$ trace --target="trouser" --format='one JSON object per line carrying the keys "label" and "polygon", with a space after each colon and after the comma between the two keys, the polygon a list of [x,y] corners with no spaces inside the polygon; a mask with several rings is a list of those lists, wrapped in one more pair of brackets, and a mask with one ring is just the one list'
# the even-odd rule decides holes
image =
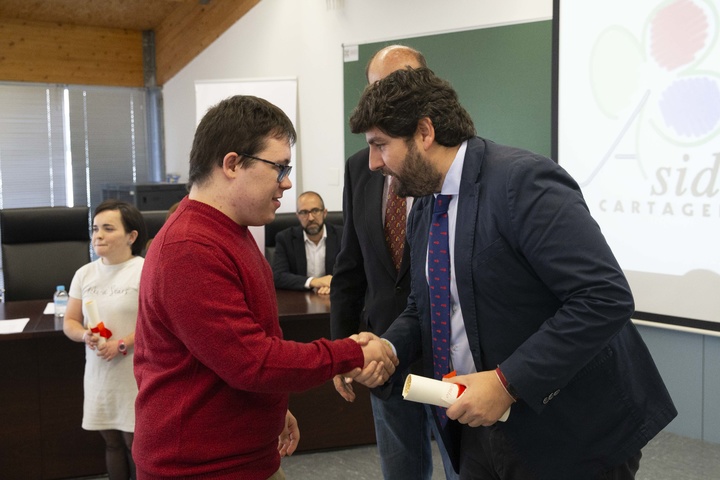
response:
{"label": "trouser", "polygon": [[[479,427],[475,428],[463,425],[461,431],[460,480],[537,480],[536,476],[529,471],[518,455],[511,446],[501,429],[495,429]],[[637,471],[642,453],[639,451],[626,462],[601,473],[590,480],[633,480]],[[563,451],[556,454],[562,455]]]}

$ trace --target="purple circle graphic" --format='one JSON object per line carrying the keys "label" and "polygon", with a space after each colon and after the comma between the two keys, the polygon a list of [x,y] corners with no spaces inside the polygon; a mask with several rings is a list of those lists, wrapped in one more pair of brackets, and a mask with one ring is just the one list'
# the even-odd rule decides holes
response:
{"label": "purple circle graphic", "polygon": [[676,132],[679,136],[696,138],[709,133],[714,130],[720,121],[720,89],[716,80],[708,77],[696,77],[676,80],[664,91],[659,103],[660,110],[665,124]]}

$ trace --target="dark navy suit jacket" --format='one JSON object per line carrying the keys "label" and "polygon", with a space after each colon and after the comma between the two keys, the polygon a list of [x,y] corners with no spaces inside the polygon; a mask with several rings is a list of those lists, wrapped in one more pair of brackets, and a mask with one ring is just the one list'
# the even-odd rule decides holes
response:
{"label": "dark navy suit jacket", "polygon": [[[302,227],[298,225],[284,230],[277,233],[272,265],[275,287],[279,289],[300,290],[305,290],[305,284],[308,278],[307,271],[307,261]],[[327,234],[325,245],[325,268],[326,274],[332,274],[336,257],[339,251],[343,233],[343,228],[334,224],[325,223]]]}
{"label": "dark navy suit jacket", "polygon": [[349,158],[346,164],[343,202],[344,232],[342,248],[336,261],[331,290],[331,331],[333,339],[344,338],[360,331],[369,331],[381,335],[405,308],[410,290],[409,261],[409,249],[406,244],[400,270],[396,272],[391,255],[385,241],[382,214],[382,204],[384,177],[379,171],[371,171],[368,165],[369,149],[365,148]]}
{"label": "dark navy suit jacket", "polygon": [[[677,413],[646,346],[630,319],[635,307],[627,281],[595,221],[591,217],[577,183],[551,159],[474,137],[468,143],[458,198],[454,264],[460,304],[474,362],[478,371],[492,370],[499,365],[521,399],[512,406],[509,421],[489,427],[504,429],[513,445],[539,478],[593,478],[594,473],[623,462],[655,436]],[[412,290],[407,308],[383,336],[395,345],[402,364],[422,356],[425,375],[432,377],[430,312],[426,274],[427,239],[434,201],[432,195],[416,200],[407,228],[411,249]],[[443,433],[454,462],[461,450],[458,423],[451,420]]]}
{"label": "dark navy suit jacket", "polygon": [[[365,148],[352,156],[346,162],[343,204],[344,232],[342,247],[336,260],[331,289],[331,335],[333,339],[344,338],[361,331],[370,331],[380,336],[405,309],[410,289],[410,259],[409,248],[406,242],[399,272],[395,269],[392,258],[384,238],[382,207],[384,177],[381,172],[369,170],[369,149]],[[382,398],[388,398],[392,392],[388,389],[373,389],[372,393]],[[409,368],[402,368],[401,373],[406,374]],[[413,371],[420,369],[417,365],[413,365]]]}

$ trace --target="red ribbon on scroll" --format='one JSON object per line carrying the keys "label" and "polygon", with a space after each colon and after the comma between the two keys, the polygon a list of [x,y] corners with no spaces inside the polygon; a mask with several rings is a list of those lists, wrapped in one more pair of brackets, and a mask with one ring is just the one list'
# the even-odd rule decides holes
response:
{"label": "red ribbon on scroll", "polygon": [[105,327],[103,322],[99,322],[96,327],[91,327],[91,332],[96,333],[97,333],[102,337],[106,339],[108,339],[112,336],[112,332],[108,329]]}
{"label": "red ribbon on scroll", "polygon": [[[467,388],[466,386],[461,384],[457,384],[458,386],[458,392],[457,397],[459,398],[465,390]],[[442,378],[451,378],[456,376],[456,371],[454,370],[444,375],[443,376]]]}

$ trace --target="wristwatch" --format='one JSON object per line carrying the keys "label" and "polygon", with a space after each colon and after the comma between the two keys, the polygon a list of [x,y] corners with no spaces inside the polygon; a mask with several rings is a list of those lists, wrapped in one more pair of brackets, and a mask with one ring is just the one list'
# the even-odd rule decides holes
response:
{"label": "wristwatch", "polygon": [[121,340],[118,340],[118,351],[121,352],[125,357],[127,354],[127,346],[122,338]]}

